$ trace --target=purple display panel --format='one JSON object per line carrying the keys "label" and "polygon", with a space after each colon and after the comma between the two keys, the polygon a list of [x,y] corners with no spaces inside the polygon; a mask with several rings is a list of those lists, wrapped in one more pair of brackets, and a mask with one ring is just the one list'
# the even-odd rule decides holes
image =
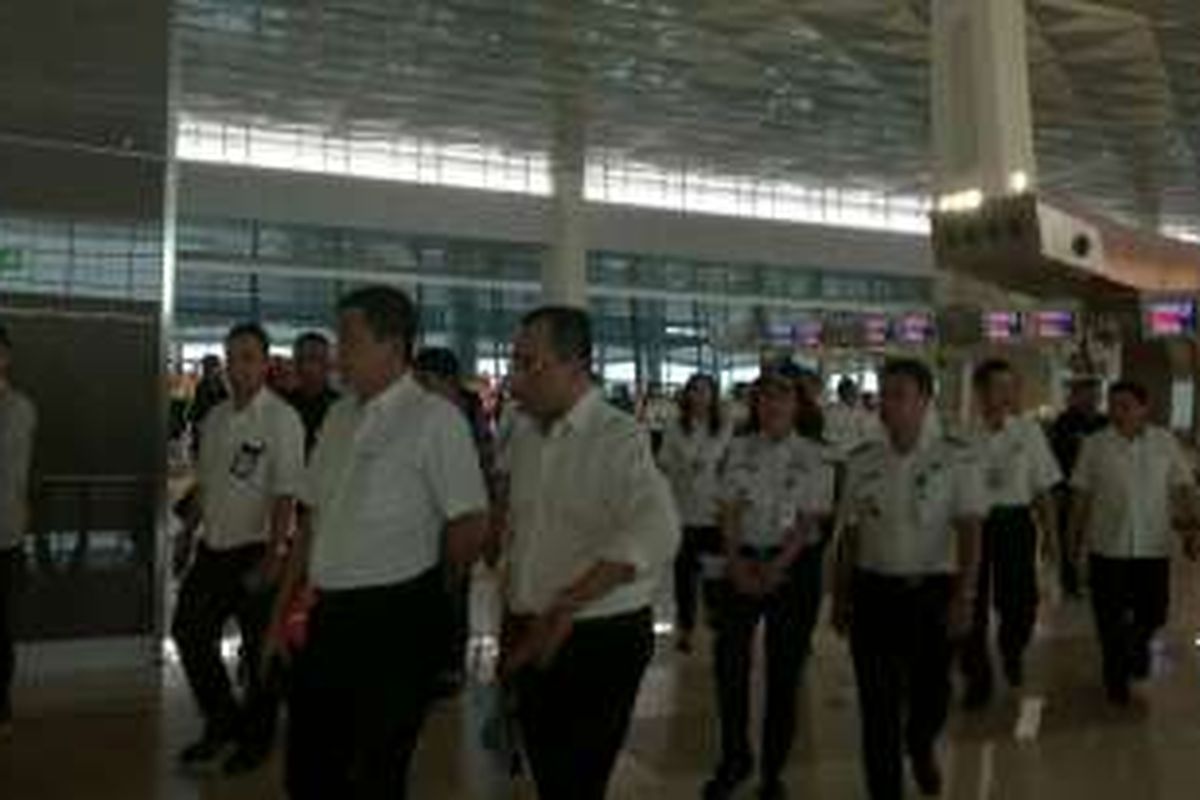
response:
{"label": "purple display panel", "polygon": [[935,337],[935,327],[933,316],[927,313],[912,313],[901,316],[895,321],[893,329],[893,339],[902,344],[920,345],[932,342]]}
{"label": "purple display panel", "polygon": [[1195,333],[1197,318],[1196,303],[1191,300],[1154,301],[1145,307],[1144,328],[1146,334],[1151,337],[1189,336]]}
{"label": "purple display panel", "polygon": [[1077,329],[1077,322],[1075,312],[1058,310],[1043,310],[1033,313],[1033,324],[1034,334],[1038,339],[1057,340],[1070,339],[1075,337]]}
{"label": "purple display panel", "polygon": [[1022,318],[1020,312],[1000,311],[986,312],[983,317],[983,333],[986,340],[999,342],[1004,341],[1011,341],[1020,338],[1022,331]]}

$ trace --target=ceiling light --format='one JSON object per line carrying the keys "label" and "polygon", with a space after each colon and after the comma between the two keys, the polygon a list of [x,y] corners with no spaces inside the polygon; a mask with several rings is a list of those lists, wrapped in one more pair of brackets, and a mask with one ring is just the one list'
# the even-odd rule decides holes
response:
{"label": "ceiling light", "polygon": [[1012,192],[1018,194],[1024,194],[1029,188],[1029,177],[1027,173],[1019,170],[1011,173],[1009,185]]}
{"label": "ceiling light", "polygon": [[984,197],[982,191],[978,189],[972,189],[962,193],[961,206],[962,210],[967,211],[973,211],[979,209],[983,204]]}

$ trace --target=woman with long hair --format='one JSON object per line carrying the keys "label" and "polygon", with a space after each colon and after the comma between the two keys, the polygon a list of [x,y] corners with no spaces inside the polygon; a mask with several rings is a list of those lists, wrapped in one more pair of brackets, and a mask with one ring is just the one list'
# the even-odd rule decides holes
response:
{"label": "woman with long hair", "polygon": [[766,698],[760,769],[762,782],[759,797],[770,800],[783,797],[782,775],[795,734],[795,696],[821,602],[823,520],[832,510],[834,476],[822,446],[797,433],[802,391],[793,376],[781,371],[765,371],[755,387],[751,431],[733,441],[720,476],[723,489],[721,528],[727,575],[713,593],[714,626],[716,631],[715,666],[721,740],[721,760],[703,792],[706,800],[730,798],[755,767],[749,739],[750,680],[754,635],[761,620],[765,624]]}
{"label": "woman with long hair", "polygon": [[677,419],[667,427],[659,457],[660,465],[672,487],[683,526],[683,536],[673,571],[676,607],[677,645],[681,652],[690,652],[697,613],[697,597],[702,557],[707,554],[720,555],[721,543],[717,517],[719,496],[718,471],[726,452],[730,436],[722,411],[719,386],[715,378],[705,374],[696,374],[689,379],[678,398],[679,413]]}

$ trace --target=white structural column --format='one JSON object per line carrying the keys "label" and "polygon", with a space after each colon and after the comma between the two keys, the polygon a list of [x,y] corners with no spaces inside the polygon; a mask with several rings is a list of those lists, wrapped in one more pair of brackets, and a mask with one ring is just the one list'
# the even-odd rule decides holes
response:
{"label": "white structural column", "polygon": [[936,193],[944,211],[947,198],[961,207],[977,206],[983,199],[1035,190],[1037,177],[1033,135],[1027,43],[1026,0],[933,0],[932,103]]}
{"label": "white structural column", "polygon": [[542,266],[543,299],[548,303],[587,308],[587,235],[584,193],[586,157],[586,111],[583,67],[575,56],[572,4],[555,0],[544,0],[551,28],[547,62],[548,79],[554,89],[553,136],[550,158],[552,193],[549,221],[549,250]]}
{"label": "white structural column", "polygon": [[550,213],[550,248],[542,267],[543,296],[546,302],[583,308],[587,307],[587,246],[586,209],[584,197],[585,163],[584,122],[578,103],[564,99],[560,104],[551,163],[553,192]]}

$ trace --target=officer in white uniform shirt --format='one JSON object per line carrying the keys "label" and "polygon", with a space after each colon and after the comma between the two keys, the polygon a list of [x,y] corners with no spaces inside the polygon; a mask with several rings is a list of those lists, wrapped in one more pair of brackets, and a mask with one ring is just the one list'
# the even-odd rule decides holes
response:
{"label": "officer in white uniform shirt", "polygon": [[1062,477],[1045,434],[1036,422],[1016,416],[1018,389],[1017,376],[1009,363],[996,358],[983,362],[974,373],[973,384],[982,420],[973,442],[981,462],[990,510],[984,522],[976,603],[971,631],[964,648],[961,664],[967,684],[965,703],[970,708],[982,708],[991,698],[993,682],[990,648],[991,612],[993,604],[999,615],[998,643],[1004,673],[1011,688],[1021,688],[1024,678],[1024,654],[1031,640],[1037,616],[1039,531],[1044,552],[1049,552],[1058,539],[1053,489]]}
{"label": "officer in white uniform shirt", "polygon": [[905,359],[888,362],[882,370],[881,415],[887,439],[862,445],[851,455],[839,511],[838,569],[834,597],[834,622],[839,631],[849,634],[859,692],[863,755],[871,800],[898,800],[903,797],[903,755],[907,750],[918,786],[926,796],[940,794],[942,782],[935,746],[948,714],[952,641],[967,631],[973,605],[981,522],[987,508],[980,471],[968,446],[934,433],[927,421],[934,388],[930,370],[919,361]]}
{"label": "officer in white uniform shirt", "polygon": [[866,409],[862,403],[859,387],[851,378],[845,377],[837,385],[837,401],[825,408],[825,435],[830,444],[837,448],[841,454],[845,455],[860,444],[883,436],[877,415]]}
{"label": "officer in white uniform shirt", "polygon": [[729,445],[731,430],[724,417],[717,380],[710,375],[696,374],[689,379],[680,395],[678,418],[668,423],[659,457],[659,464],[671,485],[683,526],[682,542],[675,560],[674,587],[676,612],[677,646],[681,652],[689,652],[696,620],[698,582],[706,566],[715,561],[722,549],[717,517],[720,497],[718,471]]}
{"label": "officer in white uniform shirt", "polygon": [[703,794],[706,800],[729,799],[754,768],[748,733],[752,663],[756,630],[761,620],[765,626],[766,690],[759,797],[771,800],[785,796],[781,776],[790,753],[795,731],[796,690],[822,600],[823,537],[821,523],[832,512],[834,473],[822,446],[796,434],[800,386],[786,375],[767,371],[757,383],[749,433],[734,440],[720,475],[723,490],[722,531],[728,574],[714,593],[712,608],[716,638],[714,661],[721,736],[721,759]]}
{"label": "officer in white uniform shirt", "polygon": [[[287,539],[292,530],[294,501],[302,477],[304,450],[303,426],[295,410],[266,387],[269,341],[263,329],[254,323],[233,327],[225,341],[232,396],[215,407],[204,419],[198,469],[198,504],[202,533],[194,557],[181,586],[172,629],[182,665],[205,722],[203,737],[180,754],[184,765],[205,763],[219,756],[230,741],[237,739],[240,748],[225,763],[227,773],[251,771],[265,761],[273,742],[277,705],[270,688],[256,670],[271,606],[270,590],[280,576]],[[236,617],[245,643],[244,655],[252,666],[244,702],[239,708],[221,654],[221,640],[226,622]]]}
{"label": "officer in white uniform shirt", "polygon": [[345,798],[388,800],[406,797],[407,769],[451,642],[442,559],[466,570],[477,558],[487,532],[488,500],[475,446],[465,416],[445,399],[422,388],[411,372],[412,349],[417,333],[415,308],[404,293],[389,287],[368,287],[345,296],[338,305],[338,358],[348,393],[330,409],[312,455],[301,497],[304,513],[272,626],[272,648],[280,648],[289,607],[305,577],[317,595],[309,615],[306,642],[295,660],[287,742],[286,787],[292,800]]}
{"label": "officer in white uniform shirt", "polygon": [[13,355],[13,345],[6,328],[0,324],[0,734],[12,723],[11,685],[14,676],[15,658],[14,636],[12,628],[13,602],[16,590],[17,567],[25,534],[29,529],[30,475],[37,421],[36,410],[31,400],[11,385],[10,374]]}
{"label": "officer in white uniform shirt", "polygon": [[1148,678],[1151,667],[1149,646],[1153,636],[1167,621],[1170,592],[1169,579],[1173,529],[1181,522],[1187,555],[1194,560],[1200,547],[1196,532],[1195,480],[1193,470],[1176,438],[1167,430],[1148,424],[1149,396],[1144,386],[1124,380],[1112,385],[1109,392],[1110,426],[1085,440],[1071,479],[1073,498],[1070,539],[1090,552],[1090,588],[1103,659],[1103,675],[1110,699],[1120,706],[1130,701],[1130,681]]}
{"label": "officer in white uniform shirt", "polygon": [[626,735],[641,680],[653,652],[652,603],[679,544],[679,524],[667,482],[655,464],[646,435],[631,416],[609,404],[591,381],[592,337],[587,313],[572,308],[546,307],[526,316],[515,339],[512,370],[513,390],[522,410],[509,447],[509,574],[502,668],[515,688],[523,740],[540,797],[550,799],[599,800],[605,796],[610,775]]}

